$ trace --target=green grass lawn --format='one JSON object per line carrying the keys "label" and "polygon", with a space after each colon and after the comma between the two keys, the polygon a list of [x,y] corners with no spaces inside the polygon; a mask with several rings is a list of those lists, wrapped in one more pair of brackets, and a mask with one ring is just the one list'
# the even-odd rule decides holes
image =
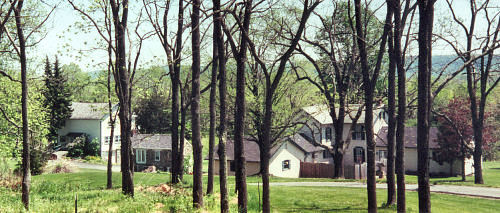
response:
{"label": "green grass lawn", "polygon": [[[480,185],[474,184],[474,176],[467,176],[465,182],[461,180],[460,176],[455,177],[439,178],[431,178],[430,180],[431,184],[452,185],[460,185],[475,186],[496,187],[500,187],[500,161],[492,161],[494,162],[488,161],[490,162],[483,162],[483,176],[484,184]],[[406,182],[409,183],[417,184],[417,176],[411,175],[406,175],[405,178]]]}
{"label": "green grass lawn", "polygon": [[[121,173],[114,173],[113,177],[114,189],[105,191],[106,175],[105,171],[87,170],[81,170],[77,173],[63,174],[47,174],[33,177],[31,193],[31,210],[38,212],[72,212],[74,208],[74,200],[76,193],[78,197],[79,207],[80,212],[148,212],[161,211],[192,212],[190,195],[192,183],[192,176],[185,175],[183,187],[179,188],[175,194],[166,195],[141,189],[167,182],[170,176],[165,173],[135,173],[134,178],[136,189],[135,199],[129,198],[121,194],[120,187]],[[271,186],[271,204],[274,212],[325,212],[329,211],[350,212],[366,212],[366,190],[362,188],[320,187],[293,187]],[[432,193],[432,207],[435,212],[490,212],[495,209],[500,209],[500,203],[496,200],[474,198]],[[20,192],[11,191],[0,187],[0,212],[22,212],[23,210],[20,200]],[[252,185],[248,185],[248,202],[250,212],[259,212],[259,193],[262,189]],[[218,181],[215,181],[215,196],[205,197],[205,210],[209,212],[218,212]],[[418,211],[417,192],[407,192],[407,204],[409,213]],[[236,212],[236,196],[234,192],[234,177],[228,177],[228,189],[230,193],[230,200],[231,212]],[[385,200],[386,190],[380,189],[378,193],[378,201],[380,207]],[[271,181],[283,182],[292,180],[285,178],[272,178]],[[247,182],[260,182],[260,177],[249,177]],[[381,208],[380,212],[395,212],[393,208]],[[206,182],[206,175],[203,180]]]}

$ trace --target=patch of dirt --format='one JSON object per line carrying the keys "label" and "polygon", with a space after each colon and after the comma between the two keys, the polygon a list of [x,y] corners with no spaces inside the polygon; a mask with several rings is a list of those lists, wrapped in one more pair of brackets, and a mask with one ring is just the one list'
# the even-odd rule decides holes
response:
{"label": "patch of dirt", "polygon": [[185,194],[185,189],[183,188],[175,187],[168,184],[159,184],[161,185],[145,187],[141,186],[136,187],[136,190],[145,192],[154,193],[160,193],[166,195],[172,195],[181,194]]}

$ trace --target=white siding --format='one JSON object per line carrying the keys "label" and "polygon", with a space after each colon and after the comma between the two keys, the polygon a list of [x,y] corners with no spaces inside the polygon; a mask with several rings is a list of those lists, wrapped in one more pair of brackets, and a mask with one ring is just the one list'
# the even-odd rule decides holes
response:
{"label": "white siding", "polygon": [[[100,122],[101,123],[100,128],[101,128],[102,136],[100,140],[101,148],[101,158],[105,160],[108,158],[107,153],[109,149],[109,145],[105,143],[105,138],[111,135],[111,127],[109,124],[109,120],[110,122],[109,116],[105,116]],[[116,118],[114,132],[114,138],[111,139],[110,143],[114,143],[112,149],[114,152],[121,149],[121,144],[119,141],[115,142],[116,135],[121,137],[120,128],[120,122],[118,116]],[[111,160],[114,163],[120,163],[119,159],[115,158]],[[120,153],[116,155],[120,156]]]}
{"label": "white siding", "polygon": [[64,136],[68,134],[69,133],[85,133],[89,135],[91,140],[96,139],[94,138],[101,139],[100,122],[99,120],[67,120],[64,127],[57,131],[59,136]]}
{"label": "white siding", "polygon": [[[286,143],[281,145],[280,147],[272,157],[270,162],[269,169],[270,174],[279,177],[298,178],[300,171],[300,160],[294,154],[291,147],[295,147],[296,146]],[[282,165],[285,160],[290,160],[290,169],[283,169]]]}

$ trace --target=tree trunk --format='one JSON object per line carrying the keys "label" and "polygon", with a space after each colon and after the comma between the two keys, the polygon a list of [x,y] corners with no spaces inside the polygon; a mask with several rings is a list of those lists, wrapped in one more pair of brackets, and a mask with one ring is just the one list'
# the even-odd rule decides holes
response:
{"label": "tree trunk", "polygon": [[200,209],[203,205],[202,175],[202,149],[200,125],[200,32],[199,28],[200,10],[200,0],[193,0],[193,5],[191,18],[192,22],[191,26],[192,28],[192,55],[193,59],[192,66],[192,83],[191,108],[192,130],[193,158],[194,158],[193,189],[193,206]]}
{"label": "tree trunk", "polygon": [[216,43],[217,52],[218,58],[217,58],[219,69],[219,97],[220,101],[219,106],[220,119],[219,126],[219,148],[218,152],[219,158],[219,168],[220,190],[220,203],[221,213],[225,213],[229,212],[229,207],[227,185],[227,173],[226,146],[227,133],[226,132],[226,95],[227,91],[226,84],[225,54],[222,30],[222,21],[223,17],[221,16],[220,7],[220,0],[213,0],[214,9],[214,43]]}
{"label": "tree trunk", "polygon": [[[342,88],[339,87],[339,110],[338,117],[334,120],[335,114],[331,114],[332,119],[336,122],[335,129],[335,142],[333,146],[334,148],[334,178],[344,178],[343,155],[344,157],[344,146],[345,140],[344,142],[343,137],[345,114],[345,96],[343,92],[346,87],[341,86]],[[329,101],[330,109],[331,112],[335,113],[335,96],[331,97],[332,100]]]}
{"label": "tree trunk", "polygon": [[[111,127],[109,147],[108,152],[107,171],[107,189],[111,189],[112,187],[112,163],[113,145],[114,139],[113,141],[114,134],[115,124],[114,126],[114,122],[115,121],[111,120]],[[111,119],[112,119],[112,114],[110,113],[110,120]],[[112,111],[110,107],[110,111],[111,112]],[[111,101],[108,102],[111,103]]]}
{"label": "tree trunk", "polygon": [[244,154],[244,131],[246,107],[245,94],[245,64],[247,60],[247,55],[246,57],[248,42],[243,33],[248,33],[250,23],[250,19],[252,11],[252,0],[245,1],[245,13],[243,23],[243,28],[241,29],[240,42],[240,49],[235,58],[237,62],[236,96],[235,106],[236,105],[234,137],[234,157],[236,173],[236,188],[238,195],[238,212],[247,212],[247,197],[246,174],[246,160]]}
{"label": "tree trunk", "polygon": [[396,128],[396,150],[395,169],[397,177],[397,212],[406,212],[405,179],[404,156],[404,151],[405,147],[404,140],[404,135],[406,112],[406,73],[404,67],[401,44],[403,27],[401,19],[401,6],[399,0],[393,1],[394,21],[394,54],[398,74],[398,108]]}
{"label": "tree trunk", "polygon": [[30,167],[30,149],[28,119],[28,93],[27,70],[26,49],[24,33],[23,32],[23,24],[21,18],[21,13],[23,5],[23,1],[19,1],[17,5],[16,9],[14,9],[16,25],[19,43],[19,56],[21,68],[21,75],[22,93],[21,97],[22,107],[21,111],[22,117],[22,136],[23,140],[22,163],[22,169],[23,173],[22,182],[22,201],[26,210],[29,210],[29,204],[30,184],[31,180]]}
{"label": "tree trunk", "polygon": [[[214,168],[214,148],[215,144],[216,122],[216,94],[217,80],[218,58],[218,47],[217,39],[215,36],[217,30],[214,26],[213,32],[214,36],[213,43],[213,60],[211,78],[210,92],[209,103],[210,121],[209,128],[209,147],[208,177],[207,190],[207,194],[213,194]],[[216,19],[215,15],[213,19]]]}
{"label": "tree trunk", "polygon": [[[131,93],[130,72],[126,66],[127,55],[126,52],[126,35],[128,12],[128,1],[125,1],[118,3],[114,0],[110,0],[110,4],[112,9],[113,21],[115,33],[116,45],[115,61],[117,67],[117,71],[115,75],[115,80],[118,88],[117,91],[117,95],[119,99],[120,107],[119,114],[121,138],[121,160],[122,182],[122,189],[123,193],[130,196],[134,197],[133,168],[133,157],[130,136],[131,138],[131,123],[130,119],[131,99],[130,101]],[[123,11],[119,11],[121,7]]]}
{"label": "tree trunk", "polygon": [[[179,144],[184,140],[184,136],[179,136],[179,99],[180,77],[181,55],[182,49],[182,45],[183,22],[183,1],[179,1],[178,10],[177,30],[176,37],[176,48],[174,52],[174,66],[172,69],[173,72],[171,76],[172,92],[172,124],[171,128],[172,140],[172,147],[171,182],[175,184],[179,183],[182,179],[182,173],[179,173],[180,164],[179,159],[184,157],[179,154]],[[165,14],[163,23],[164,25],[164,29],[167,29],[167,14]],[[167,33],[162,34],[165,36],[164,41],[166,41]],[[165,48],[166,50],[171,47],[166,46]]]}
{"label": "tree trunk", "polygon": [[388,85],[388,121],[387,144],[387,164],[386,168],[387,174],[387,199],[386,206],[390,206],[394,204],[396,199],[395,188],[395,143],[396,121],[395,115],[396,101],[395,102],[396,94],[395,83],[396,67],[396,63],[394,49],[394,37],[392,31],[389,34],[389,43],[388,47],[389,55]]}
{"label": "tree trunk", "polygon": [[[184,153],[185,141],[186,123],[186,119],[187,107],[181,107],[181,117],[180,130],[179,139],[180,137],[179,143],[179,147],[177,156],[177,160],[178,166],[177,164],[176,170],[179,183],[180,182],[182,182],[184,173]],[[181,97],[181,106],[183,106],[185,101],[183,97]]]}
{"label": "tree trunk", "polygon": [[112,53],[111,46],[109,46],[108,49],[108,56],[109,58],[107,82],[108,100],[108,108],[110,120],[111,129],[110,132],[110,142],[108,152],[107,173],[107,184],[106,188],[111,189],[113,184],[112,183],[112,149],[114,140],[113,139],[114,135],[115,123],[116,118],[113,114],[111,96],[111,77]]}
{"label": "tree trunk", "polygon": [[434,2],[433,0],[418,0],[419,14],[419,22],[418,43],[419,47],[418,66],[418,94],[417,127],[417,141],[418,163],[418,181],[419,211],[421,212],[430,212],[431,210],[429,179],[429,138],[430,116],[430,84],[432,60],[431,48],[434,8],[433,6]]}
{"label": "tree trunk", "polygon": [[375,149],[376,147],[374,138],[373,117],[373,102],[375,85],[380,67],[380,62],[387,37],[390,28],[389,24],[392,18],[392,12],[390,7],[388,7],[382,39],[378,53],[377,65],[371,74],[368,64],[368,57],[366,47],[366,37],[363,30],[361,13],[362,15],[361,0],[355,0],[356,37],[359,53],[360,54],[361,68],[363,75],[364,101],[365,101],[365,123],[367,155],[367,183],[368,205],[368,212],[377,212],[376,191],[375,162]]}

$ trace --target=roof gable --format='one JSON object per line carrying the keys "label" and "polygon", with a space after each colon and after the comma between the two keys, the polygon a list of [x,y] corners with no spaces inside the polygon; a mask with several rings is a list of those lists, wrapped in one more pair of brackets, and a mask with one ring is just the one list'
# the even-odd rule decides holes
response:
{"label": "roof gable", "polygon": [[[321,105],[315,105],[302,108],[302,111],[306,113],[308,115],[313,118],[321,124],[333,124],[333,121],[330,115],[330,111],[329,107],[325,104]],[[346,115],[344,119],[344,123],[351,123],[353,122],[351,118],[351,116],[355,118],[358,108],[362,105],[356,104],[352,104],[347,108],[351,111],[350,113],[350,117],[349,115],[346,107]],[[374,112],[375,118],[378,118],[378,114],[383,110],[381,106],[378,106],[374,108]],[[359,122],[360,121],[364,121],[365,117],[365,111],[363,110],[361,115],[358,119],[358,124]],[[338,117],[338,109],[337,107],[336,114]]]}

